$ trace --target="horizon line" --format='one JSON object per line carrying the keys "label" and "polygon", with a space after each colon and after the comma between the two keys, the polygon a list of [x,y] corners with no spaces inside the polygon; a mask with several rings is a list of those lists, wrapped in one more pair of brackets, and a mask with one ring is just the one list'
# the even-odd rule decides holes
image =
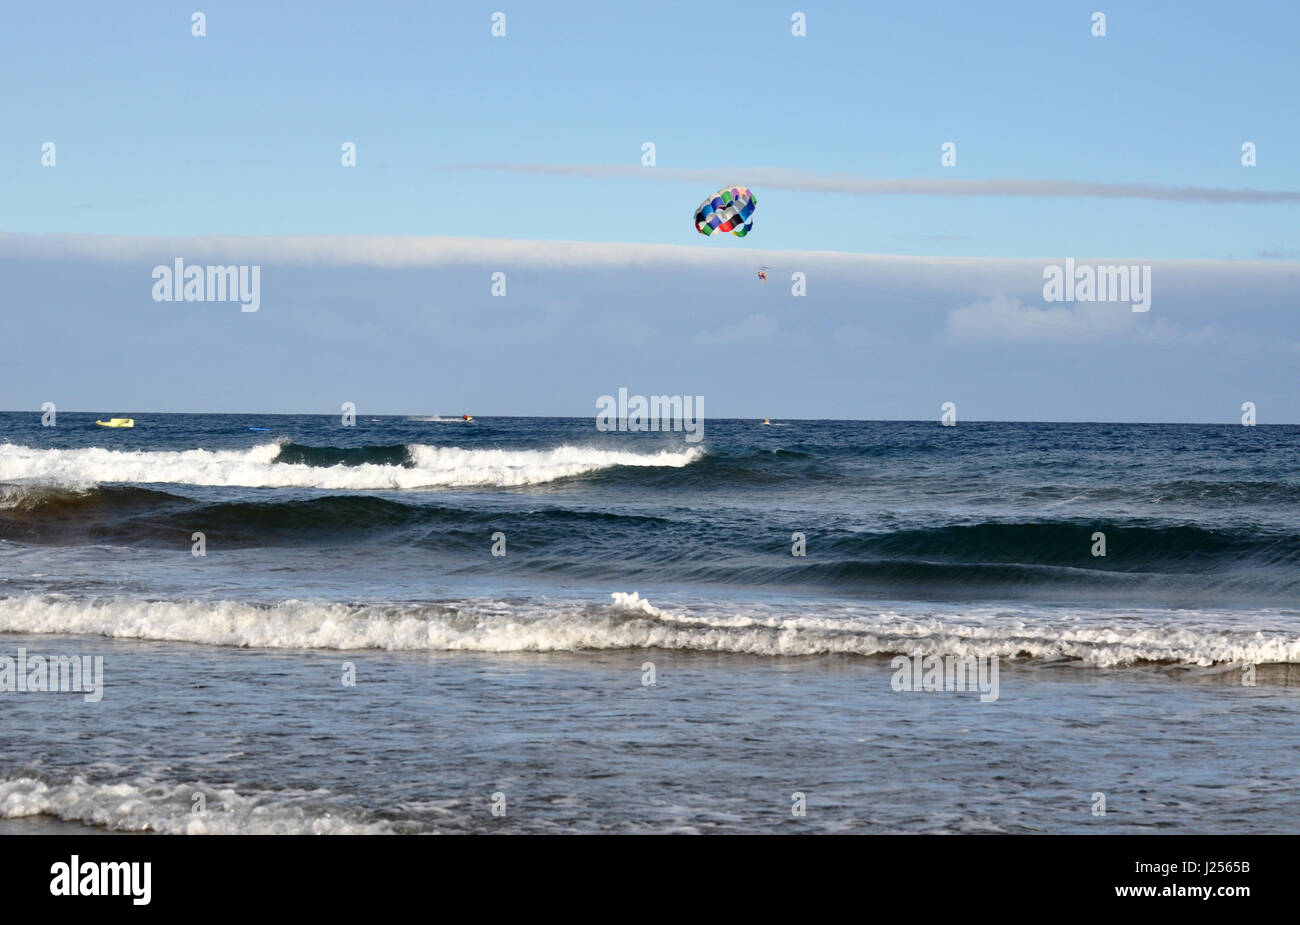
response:
{"label": "horizon line", "polygon": [[[984,419],[961,419],[953,427],[965,424],[1095,424],[1125,426],[1147,425],[1176,426],[1248,426],[1232,421],[1148,421]],[[289,412],[194,411],[144,411],[130,413],[149,415],[299,417],[340,417],[340,412],[295,411]],[[817,418],[778,417],[778,421],[824,423],[940,423],[939,418]],[[474,420],[497,418],[527,420],[574,420],[595,419],[598,415],[548,415],[472,414]],[[368,417],[429,417],[434,412],[402,411],[374,411],[363,413]],[[702,421],[759,421],[771,419],[771,415],[749,416],[722,415],[697,418]],[[0,411],[0,415],[32,414],[39,418],[43,411],[9,410]],[[75,414],[98,415],[106,412],[81,410],[57,410],[56,414]],[[1250,426],[1300,426],[1300,422],[1261,422]],[[653,421],[677,420],[670,418],[646,418]],[[444,420],[459,420],[459,416],[451,415]],[[358,421],[362,419],[362,411],[356,413]],[[611,420],[628,420],[628,418],[615,418]],[[672,431],[646,431],[662,433]]]}

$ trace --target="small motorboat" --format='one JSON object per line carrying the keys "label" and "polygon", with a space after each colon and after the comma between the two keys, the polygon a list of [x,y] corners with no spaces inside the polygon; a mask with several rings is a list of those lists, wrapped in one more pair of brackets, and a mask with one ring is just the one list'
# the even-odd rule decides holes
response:
{"label": "small motorboat", "polygon": [[115,428],[134,428],[134,420],[131,418],[114,417],[107,421],[97,420],[95,423],[99,426]]}

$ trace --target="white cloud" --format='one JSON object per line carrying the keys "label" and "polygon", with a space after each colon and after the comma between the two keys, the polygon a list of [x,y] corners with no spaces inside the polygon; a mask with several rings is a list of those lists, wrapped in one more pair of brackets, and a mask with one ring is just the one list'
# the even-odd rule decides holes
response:
{"label": "white cloud", "polygon": [[962,342],[988,342],[993,341],[1071,343],[1094,340],[1098,337],[1097,322],[1105,323],[1104,318],[1094,311],[1087,311],[1083,306],[1102,306],[1109,312],[1123,311],[1132,314],[1129,306],[1100,303],[1081,303],[1076,311],[1061,305],[1043,308],[1025,305],[1018,299],[999,294],[990,300],[964,305],[949,312],[944,333],[950,340]]}
{"label": "white cloud", "polygon": [[878,332],[861,325],[850,325],[837,328],[832,332],[832,344],[837,349],[859,350],[866,348],[875,348],[889,346],[894,343],[893,339]]}
{"label": "white cloud", "polygon": [[614,165],[478,163],[446,166],[438,169],[454,171],[481,171],[592,178],[633,177],[654,181],[687,182],[716,187],[742,178],[746,186],[809,192],[822,192],[860,195],[1063,197],[1115,198],[1214,203],[1300,202],[1300,191],[1284,190],[1228,189],[1204,187],[1173,187],[1148,184],[1012,178],[968,179],[928,178],[873,178],[790,168],[752,167],[684,168]]}
{"label": "white cloud", "polygon": [[697,345],[723,345],[754,344],[770,341],[779,328],[775,319],[763,314],[752,314],[736,324],[726,325],[714,330],[698,334],[694,340]]}
{"label": "white cloud", "polygon": [[1133,312],[1130,304],[1123,302],[1082,302],[1038,307],[1022,303],[1019,299],[1000,294],[991,299],[964,305],[949,312],[942,337],[950,342],[967,343],[1009,342],[1026,343],[1082,344],[1118,338],[1140,343],[1168,345],[1193,345],[1225,340],[1215,328],[1183,329],[1166,318]]}
{"label": "white cloud", "polygon": [[[479,265],[487,267],[576,268],[594,269],[645,266],[692,268],[752,267],[757,259],[751,249],[719,248],[703,238],[696,246],[615,242],[539,241],[489,238],[336,235],[310,236],[152,236],[15,233],[0,232],[0,259],[78,259],[127,262],[159,259],[163,255],[183,256],[187,262],[264,262],[284,265],[397,268]],[[836,273],[843,279],[870,287],[910,286],[922,278],[929,287],[991,292],[1026,286],[1041,289],[1043,261],[1064,259],[1058,255],[1016,258],[877,255],[844,251],[764,251],[780,255],[782,263],[802,269]],[[1111,264],[1149,263],[1172,271],[1224,277],[1238,276],[1291,288],[1300,278],[1300,263],[1271,260],[1149,260],[1138,255],[1075,255],[1076,259]]]}

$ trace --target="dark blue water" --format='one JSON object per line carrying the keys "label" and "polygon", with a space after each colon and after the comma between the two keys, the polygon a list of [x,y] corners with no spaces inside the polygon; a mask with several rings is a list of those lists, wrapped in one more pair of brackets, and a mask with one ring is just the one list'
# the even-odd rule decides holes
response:
{"label": "dark blue water", "polygon": [[[137,421],[134,430],[95,427],[111,414],[62,414],[50,429],[33,413],[0,414],[0,631],[15,650],[105,655],[105,695],[94,704],[72,694],[1,693],[0,816],[174,831],[783,830],[870,831],[1287,830],[1276,807],[1296,797],[1295,675],[1300,649],[1300,427],[1269,426],[708,421],[698,444],[681,433],[600,433],[591,419],[434,419],[304,416],[153,415],[114,410]],[[992,703],[959,691],[894,691],[890,658],[912,654],[1000,659],[1003,687]],[[193,812],[193,794],[222,792],[233,809],[218,819]],[[1091,814],[1093,792],[1113,794],[1108,815]],[[917,777],[904,786],[890,770],[905,759]],[[1256,756],[1249,768],[1220,757],[1237,748]],[[485,800],[504,792],[506,815],[493,817]],[[790,814],[793,792],[807,794],[807,816]],[[355,687],[340,683],[344,660],[359,670]]]}

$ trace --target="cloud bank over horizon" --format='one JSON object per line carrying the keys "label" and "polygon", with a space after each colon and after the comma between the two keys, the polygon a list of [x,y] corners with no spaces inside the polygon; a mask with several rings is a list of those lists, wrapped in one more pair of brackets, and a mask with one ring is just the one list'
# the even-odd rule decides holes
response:
{"label": "cloud bank over horizon", "polygon": [[[744,250],[634,244],[341,236],[295,237],[157,237],[0,234],[0,256],[13,348],[0,381],[0,406],[33,410],[50,400],[63,410],[334,412],[342,401],[356,401],[359,412],[594,415],[596,397],[625,387],[637,394],[705,395],[709,417],[935,419],[942,401],[955,401],[964,420],[1235,421],[1242,401],[1257,402],[1261,423],[1297,421],[1294,380],[1300,365],[1300,328],[1294,310],[1300,264],[1271,261],[1153,261],[1149,312],[1112,302],[1044,302],[1044,260],[856,255],[831,252],[764,252],[770,282],[757,280],[755,255]],[[186,266],[253,264],[261,266],[260,310],[244,313],[236,302],[154,301],[153,270],[180,257]],[[498,272],[506,294],[492,295]]]}
{"label": "cloud bank over horizon", "polygon": [[386,268],[500,263],[503,259],[533,267],[584,267],[682,264],[697,267],[728,265],[749,266],[772,255],[845,267],[942,267],[974,274],[1041,268],[1045,261],[1062,260],[1067,256],[1098,263],[1156,263],[1189,271],[1289,278],[1300,269],[1300,256],[1290,261],[1269,253],[1256,259],[1151,259],[1142,255],[1072,254],[1044,254],[1040,257],[981,257],[937,255],[870,254],[831,250],[786,250],[733,246],[736,242],[726,238],[716,247],[624,241],[579,241],[397,235],[136,235],[0,232],[0,259],[76,259],[120,261],[151,259],[161,253],[189,254],[195,259],[259,259],[295,265],[368,266]]}

